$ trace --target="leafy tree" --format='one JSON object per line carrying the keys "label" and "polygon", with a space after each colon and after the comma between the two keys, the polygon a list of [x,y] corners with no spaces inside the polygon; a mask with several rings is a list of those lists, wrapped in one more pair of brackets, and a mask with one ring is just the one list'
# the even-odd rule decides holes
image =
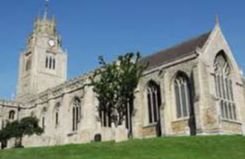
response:
{"label": "leafy tree", "polygon": [[38,125],[38,119],[35,117],[27,117],[25,118],[24,118],[19,121],[17,121],[17,120],[7,124],[5,128],[0,132],[0,140],[3,144],[3,142],[12,138],[16,138],[16,147],[22,147],[22,138],[25,136],[30,136],[34,134],[40,135],[43,133],[43,129]]}
{"label": "leafy tree", "polygon": [[94,93],[97,93],[97,98],[100,104],[99,103],[98,109],[107,112],[112,120],[115,124],[115,126],[121,125],[124,119],[127,112],[127,106],[130,105],[130,110],[133,110],[132,103],[135,97],[135,90],[137,86],[139,81],[143,74],[143,71],[147,68],[147,64],[140,63],[140,57],[141,59],[140,53],[128,53],[118,57],[117,61],[110,63],[105,62],[104,57],[99,57],[99,63],[101,66],[101,68],[96,70],[90,78],[91,82],[89,85],[93,86]]}

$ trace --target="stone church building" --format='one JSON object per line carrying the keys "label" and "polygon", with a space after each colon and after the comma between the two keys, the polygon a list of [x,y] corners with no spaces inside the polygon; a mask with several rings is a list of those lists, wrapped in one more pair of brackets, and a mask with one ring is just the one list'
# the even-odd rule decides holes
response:
{"label": "stone church building", "polygon": [[[145,138],[161,136],[198,135],[225,134],[245,134],[245,81],[239,67],[227,42],[221,30],[219,23],[217,22],[214,28],[210,31],[201,35],[164,50],[143,58],[141,61],[149,63],[149,67],[144,71],[144,76],[140,81],[138,86],[133,110],[129,111],[125,119],[125,129],[130,137],[135,138]],[[25,51],[21,53],[19,60],[19,74],[16,99],[12,101],[0,100],[0,129],[4,127],[6,123],[29,116],[36,116],[39,120],[40,126],[44,128],[44,133],[40,136],[27,137],[23,139],[24,146],[43,146],[58,145],[76,143],[87,143],[93,141],[98,133],[101,137],[102,141],[115,140],[118,136],[106,113],[97,111],[98,102],[92,88],[84,85],[89,82],[89,76],[93,73],[91,72],[67,81],[67,54],[62,47],[61,38],[57,31],[55,19],[49,19],[46,12],[44,16],[35,20],[34,28],[33,32],[29,35]],[[12,145],[10,141],[7,145]]]}

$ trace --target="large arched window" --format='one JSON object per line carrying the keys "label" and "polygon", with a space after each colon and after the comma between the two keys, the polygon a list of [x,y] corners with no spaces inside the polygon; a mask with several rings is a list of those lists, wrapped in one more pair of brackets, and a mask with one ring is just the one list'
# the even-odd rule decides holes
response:
{"label": "large arched window", "polygon": [[176,108],[177,118],[179,118],[188,117],[190,114],[191,103],[191,99],[189,81],[188,77],[185,74],[181,73],[176,77],[176,78],[174,82],[175,93],[176,103]]}
{"label": "large arched window", "polygon": [[157,123],[159,121],[160,117],[160,112],[159,108],[161,104],[161,97],[160,90],[160,86],[155,83],[156,82],[151,81],[148,83],[147,90],[148,107],[148,113],[149,123]]}
{"label": "large arched window", "polygon": [[220,52],[216,57],[214,62],[215,74],[216,94],[217,98],[219,99],[221,114],[222,118],[231,120],[235,120],[237,119],[236,112],[236,107],[234,101],[233,90],[232,85],[233,83],[231,79],[231,69],[227,61],[225,54],[222,52]]}
{"label": "large arched window", "polygon": [[72,105],[72,124],[73,122],[72,126],[72,130],[74,131],[77,131],[78,129],[78,124],[80,123],[81,117],[81,103],[80,99],[76,97],[77,98],[74,98]]}

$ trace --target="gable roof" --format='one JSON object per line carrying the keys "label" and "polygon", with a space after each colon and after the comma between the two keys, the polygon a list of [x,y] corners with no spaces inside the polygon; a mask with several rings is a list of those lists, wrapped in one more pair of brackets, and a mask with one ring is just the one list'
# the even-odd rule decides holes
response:
{"label": "gable roof", "polygon": [[194,54],[195,50],[198,48],[202,48],[208,39],[211,33],[210,31],[199,36],[186,41],[175,46],[161,51],[149,56],[142,58],[141,61],[143,63],[148,63],[149,65],[147,69],[148,70],[173,61],[180,59],[189,55]]}

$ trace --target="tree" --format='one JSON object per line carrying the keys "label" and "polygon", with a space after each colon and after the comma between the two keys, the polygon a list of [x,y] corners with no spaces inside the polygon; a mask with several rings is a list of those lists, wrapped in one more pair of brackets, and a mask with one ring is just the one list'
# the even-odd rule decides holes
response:
{"label": "tree", "polygon": [[109,115],[111,119],[115,124],[115,126],[121,125],[124,119],[128,109],[128,105],[130,105],[130,110],[134,109],[132,104],[135,97],[135,90],[137,86],[139,81],[143,74],[143,71],[147,68],[147,64],[140,63],[140,57],[141,59],[140,53],[129,53],[118,57],[118,59],[112,63],[106,63],[103,57],[99,57],[99,63],[101,66],[101,68],[96,70],[90,78],[91,82],[89,85],[93,87],[93,91],[97,94],[97,98],[100,104],[98,106],[99,111],[103,110]]}
{"label": "tree", "polygon": [[22,138],[25,136],[30,136],[34,134],[40,135],[43,133],[43,129],[38,125],[38,119],[35,117],[28,117],[24,118],[19,121],[17,121],[17,120],[7,124],[5,128],[3,128],[0,132],[0,140],[2,143],[12,138],[16,138],[16,142],[17,141],[15,146],[18,147],[22,147]]}

